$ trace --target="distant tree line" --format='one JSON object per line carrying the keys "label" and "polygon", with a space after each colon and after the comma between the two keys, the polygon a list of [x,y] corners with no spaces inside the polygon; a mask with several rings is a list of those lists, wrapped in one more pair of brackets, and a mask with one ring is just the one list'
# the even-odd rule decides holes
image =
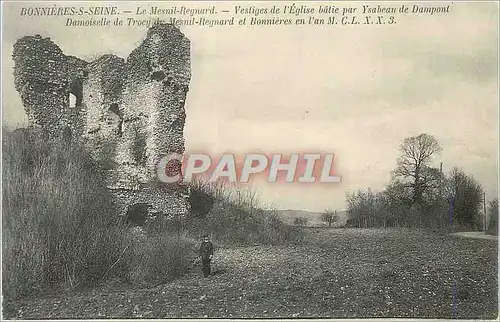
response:
{"label": "distant tree line", "polygon": [[395,170],[391,174],[391,179],[387,187],[382,191],[376,192],[369,189],[362,189],[346,194],[349,218],[346,226],[359,227],[423,227],[440,228],[454,226],[458,226],[470,229],[480,229],[484,228],[482,212],[483,200],[483,188],[473,177],[455,166],[449,173],[443,173],[442,168],[432,167],[432,160],[442,150],[437,140],[429,134],[421,134],[417,136],[406,138],[399,148],[400,153]]}

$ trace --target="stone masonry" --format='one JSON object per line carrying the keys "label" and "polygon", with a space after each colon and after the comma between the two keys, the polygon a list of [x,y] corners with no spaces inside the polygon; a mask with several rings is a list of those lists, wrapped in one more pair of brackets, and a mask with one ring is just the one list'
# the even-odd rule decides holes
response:
{"label": "stone masonry", "polygon": [[176,184],[165,185],[157,182],[155,167],[160,158],[172,152],[183,154],[184,150],[183,130],[186,117],[185,102],[191,76],[190,61],[190,42],[178,28],[169,24],[159,24],[150,28],[141,44],[125,59],[109,54],[90,62],[71,56],[66,56],[58,46],[48,38],[44,38],[39,35],[23,37],[15,43],[13,52],[15,84],[31,124],[52,137],[67,136],[85,145],[93,156],[108,169],[107,186],[112,190],[124,213],[129,205],[146,202],[155,213],[161,212],[167,215],[182,215],[188,212],[189,206],[186,200],[186,189]]}

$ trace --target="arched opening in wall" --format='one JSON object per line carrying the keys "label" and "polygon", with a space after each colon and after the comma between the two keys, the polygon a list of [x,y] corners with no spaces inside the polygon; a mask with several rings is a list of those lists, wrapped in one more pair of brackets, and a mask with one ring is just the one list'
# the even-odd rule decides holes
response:
{"label": "arched opening in wall", "polygon": [[[70,100],[70,107],[77,107],[81,106],[83,98],[83,86],[82,81],[77,79],[78,80],[73,81],[70,88],[70,92],[69,96]],[[72,104],[72,100],[74,100],[74,104]],[[74,98],[71,97],[73,96]]]}
{"label": "arched opening in wall", "polygon": [[165,73],[161,70],[157,70],[159,71],[154,71],[151,75],[151,79],[155,81],[162,81],[166,77]]}
{"label": "arched opening in wall", "polygon": [[148,204],[144,203],[137,203],[139,204],[135,204],[128,206],[127,211],[125,218],[125,220],[126,224],[132,226],[136,227],[137,226],[141,227],[145,224],[147,217],[149,208],[152,207]]}
{"label": "arched opening in wall", "polygon": [[75,95],[71,93],[69,93],[69,106],[70,108],[74,108],[76,107],[76,103],[77,99]]}

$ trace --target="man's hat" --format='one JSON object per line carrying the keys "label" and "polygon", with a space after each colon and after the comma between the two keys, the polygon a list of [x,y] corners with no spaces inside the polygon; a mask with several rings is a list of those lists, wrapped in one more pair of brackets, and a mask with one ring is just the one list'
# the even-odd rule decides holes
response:
{"label": "man's hat", "polygon": [[210,237],[209,236],[208,234],[205,234],[201,237],[206,238]]}

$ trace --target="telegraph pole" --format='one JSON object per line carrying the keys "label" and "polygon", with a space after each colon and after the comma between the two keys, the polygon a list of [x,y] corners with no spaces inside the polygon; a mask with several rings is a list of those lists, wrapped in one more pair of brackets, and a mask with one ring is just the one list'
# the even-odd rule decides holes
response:
{"label": "telegraph pole", "polygon": [[[442,200],[443,196],[442,186],[443,178],[443,162],[441,162],[440,165],[440,169],[439,186],[439,197],[440,201]],[[439,219],[439,225],[443,225],[445,224],[441,221],[443,220],[440,214],[438,221]],[[441,207],[439,207],[439,212],[441,212]],[[441,215],[444,216],[444,215],[445,214]]]}
{"label": "telegraph pole", "polygon": [[487,226],[487,218],[486,205],[485,192],[483,192],[483,203],[484,219],[484,223],[483,230],[486,231],[487,229],[486,224]]}
{"label": "telegraph pole", "polygon": [[443,173],[443,162],[441,162],[440,165],[440,169],[439,186],[439,197],[442,198],[442,189]]}

